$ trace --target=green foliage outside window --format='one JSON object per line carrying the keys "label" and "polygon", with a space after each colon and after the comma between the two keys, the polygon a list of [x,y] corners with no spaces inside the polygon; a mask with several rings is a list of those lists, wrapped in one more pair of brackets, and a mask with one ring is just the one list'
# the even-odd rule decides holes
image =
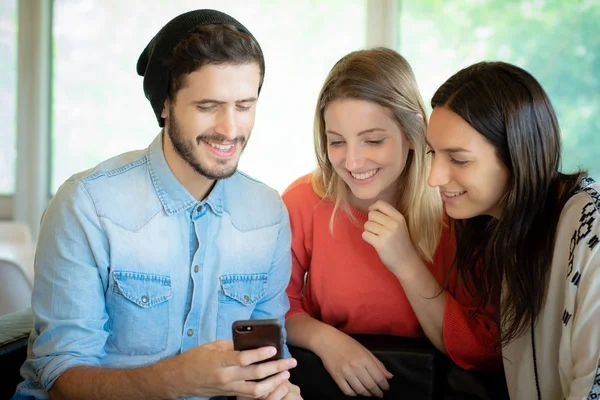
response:
{"label": "green foliage outside window", "polygon": [[460,68],[482,60],[498,60],[513,63],[527,70],[539,80],[547,92],[558,115],[563,141],[562,168],[566,173],[581,167],[587,169],[596,180],[600,179],[600,1],[588,0],[546,0],[528,1],[502,0],[428,0],[410,1],[401,1],[400,50],[413,66],[427,104],[438,86]]}

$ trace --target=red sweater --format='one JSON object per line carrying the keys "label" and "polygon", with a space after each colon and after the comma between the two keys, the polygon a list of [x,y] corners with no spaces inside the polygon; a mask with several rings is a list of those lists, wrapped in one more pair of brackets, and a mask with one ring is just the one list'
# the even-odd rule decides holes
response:
{"label": "red sweater", "polygon": [[[333,236],[330,230],[330,220],[334,205],[332,201],[320,199],[314,192],[310,182],[310,175],[306,175],[289,186],[282,196],[289,212],[292,234],[292,275],[287,291],[291,306],[286,318],[299,314],[307,314],[348,334],[378,334],[411,337],[424,337],[424,333],[399,281],[381,261],[375,249],[362,239],[362,226],[369,216],[353,208],[352,212],[360,224],[353,223],[343,210],[338,211],[335,218]],[[455,289],[452,278],[445,286],[447,292],[443,326],[444,343],[450,357],[460,366],[466,369],[481,368],[502,368],[501,357],[493,350],[498,338],[498,328],[496,323],[497,307],[493,307],[470,319],[472,300],[464,291]],[[444,229],[441,241],[432,263],[427,265],[440,284],[445,285],[447,273],[453,260],[454,240],[448,237],[448,230]]]}

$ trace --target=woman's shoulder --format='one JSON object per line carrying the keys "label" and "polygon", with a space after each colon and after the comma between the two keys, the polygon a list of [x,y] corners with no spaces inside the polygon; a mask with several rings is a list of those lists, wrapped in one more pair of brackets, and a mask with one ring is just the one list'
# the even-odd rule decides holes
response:
{"label": "woman's shoulder", "polygon": [[600,217],[600,182],[596,182],[590,178],[585,178],[580,184],[577,190],[566,203],[561,213],[559,224],[564,223],[580,223],[586,220],[592,219],[594,221]]}
{"label": "woman's shoulder", "polygon": [[582,182],[577,192],[573,197],[579,196],[585,199],[585,201],[590,202],[593,208],[595,208],[596,213],[600,212],[600,182],[595,182],[592,178],[586,177]]}
{"label": "woman's shoulder", "polygon": [[295,180],[284,190],[283,195],[285,195],[291,192],[295,192],[305,190],[309,187],[312,191],[312,179],[313,173],[309,173],[300,177]]}
{"label": "woman's shoulder", "polygon": [[297,179],[288,186],[282,194],[282,198],[288,207],[292,205],[297,206],[312,204],[313,205],[321,200],[315,192],[313,188],[312,180],[313,178],[313,173],[309,173]]}
{"label": "woman's shoulder", "polygon": [[557,228],[557,243],[569,243],[569,247],[572,251],[582,246],[592,250],[600,240],[600,184],[588,178],[586,178],[579,186],[577,190],[565,204],[560,215]]}

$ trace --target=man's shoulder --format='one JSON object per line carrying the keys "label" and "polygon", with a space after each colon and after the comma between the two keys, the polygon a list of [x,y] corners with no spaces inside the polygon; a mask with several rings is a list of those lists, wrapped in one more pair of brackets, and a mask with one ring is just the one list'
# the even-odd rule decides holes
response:
{"label": "man's shoulder", "polygon": [[[231,195],[240,195],[248,197],[251,196],[256,196],[261,202],[265,201],[279,204],[280,200],[280,197],[277,191],[273,188],[259,180],[239,170],[237,170],[231,177],[227,179],[228,183],[228,190]],[[269,202],[267,205],[271,205]]]}
{"label": "man's shoulder", "polygon": [[230,215],[234,224],[242,230],[279,224],[285,217],[287,220],[287,214],[279,193],[268,185],[238,170],[231,177],[226,179],[226,188],[225,192],[226,200],[226,210]]}
{"label": "man's shoulder", "polygon": [[145,166],[147,162],[147,154],[146,150],[135,150],[117,155],[102,162],[92,168],[75,174],[70,177],[67,182],[71,181],[80,184],[87,184],[96,181],[100,181],[104,179],[108,179],[126,174],[136,168],[141,166]]}
{"label": "man's shoulder", "polygon": [[149,189],[152,184],[150,178],[147,167],[147,150],[137,150],[118,155],[102,162],[92,169],[82,172],[71,177],[68,181],[74,181],[75,185],[82,187],[92,199],[96,206],[102,208],[105,206],[111,208],[117,205],[122,200],[130,199],[135,201],[139,195],[146,195]]}
{"label": "man's shoulder", "polygon": [[153,184],[147,166],[147,152],[143,150],[137,150],[119,155],[102,162],[93,168],[71,176],[59,189],[53,199],[53,204],[66,206],[78,209],[85,203],[89,203],[91,208],[96,215],[114,221],[120,225],[132,229],[136,229],[144,224],[162,208],[158,197],[150,195],[154,192]]}

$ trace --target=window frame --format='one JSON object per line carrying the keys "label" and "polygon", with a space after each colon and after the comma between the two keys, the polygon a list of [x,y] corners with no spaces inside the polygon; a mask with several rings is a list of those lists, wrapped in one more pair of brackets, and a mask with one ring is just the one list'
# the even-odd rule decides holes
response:
{"label": "window frame", "polygon": [[30,1],[18,3],[17,18],[18,23],[17,48],[16,122],[17,158],[15,177],[15,191],[12,196],[1,196],[0,201],[0,219],[9,219],[24,222],[30,227],[34,238],[36,238],[41,217],[49,199],[48,193],[49,171],[48,165],[50,147],[49,143],[50,131],[52,39],[52,13],[53,1]]}
{"label": "window frame", "polygon": [[12,214],[13,214],[12,210],[13,204],[13,196],[9,195],[2,195],[4,196],[0,196],[0,220],[8,220],[12,219]]}

